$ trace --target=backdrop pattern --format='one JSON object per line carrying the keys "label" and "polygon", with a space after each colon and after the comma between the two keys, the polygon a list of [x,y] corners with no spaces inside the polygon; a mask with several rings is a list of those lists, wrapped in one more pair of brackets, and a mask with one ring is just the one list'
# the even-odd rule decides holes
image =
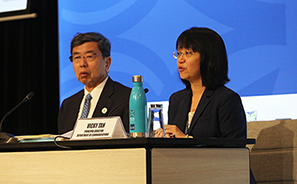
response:
{"label": "backdrop pattern", "polygon": [[179,80],[175,60],[172,56],[172,52],[175,51],[175,41],[181,32],[193,26],[206,27],[212,28],[222,36],[226,44],[229,60],[229,76],[231,80],[227,86],[238,92],[241,96],[270,95],[297,93],[297,51],[297,10],[297,0],[244,0],[238,1],[210,0],[206,1],[188,0],[146,0],[142,1],[132,0],[122,0],[104,1],[91,0],[86,3],[79,0],[64,0],[59,2],[60,79],[60,101],[73,94],[84,87],[76,79],[71,64],[68,59],[70,52],[70,41],[77,32],[97,31],[109,38],[112,44],[112,63],[110,74],[111,78],[132,87],[132,75],[139,74],[144,75],[144,86],[151,90],[147,95],[148,101],[166,101],[173,92],[185,87]]}

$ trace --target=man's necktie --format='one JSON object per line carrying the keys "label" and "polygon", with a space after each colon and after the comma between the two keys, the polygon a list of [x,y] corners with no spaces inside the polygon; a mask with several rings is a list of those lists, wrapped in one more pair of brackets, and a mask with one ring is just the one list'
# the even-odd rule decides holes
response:
{"label": "man's necktie", "polygon": [[81,116],[80,118],[82,119],[83,118],[87,118],[89,112],[90,106],[90,101],[92,98],[92,97],[89,93],[85,98],[85,100]]}

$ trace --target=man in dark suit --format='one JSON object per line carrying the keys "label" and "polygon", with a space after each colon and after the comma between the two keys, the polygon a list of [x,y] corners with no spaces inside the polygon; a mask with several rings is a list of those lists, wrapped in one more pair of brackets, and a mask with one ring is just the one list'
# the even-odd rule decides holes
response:
{"label": "man in dark suit", "polygon": [[[109,40],[99,33],[90,32],[90,33],[77,34],[72,40],[71,45],[71,55],[69,58],[73,65],[75,74],[78,80],[85,85],[85,88],[72,96],[64,100],[59,111],[58,120],[58,132],[59,134],[67,132],[73,129],[76,121],[80,118],[102,117],[111,116],[120,116],[123,122],[126,131],[129,132],[129,108],[128,103],[130,95],[131,89],[119,83],[112,80],[108,75],[111,62],[110,51],[111,46]],[[87,114],[84,108],[85,101],[89,103]]]}

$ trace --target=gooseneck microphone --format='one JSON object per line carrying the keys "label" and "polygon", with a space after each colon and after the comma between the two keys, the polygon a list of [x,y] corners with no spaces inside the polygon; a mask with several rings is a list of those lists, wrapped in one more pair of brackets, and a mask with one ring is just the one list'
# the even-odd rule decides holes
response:
{"label": "gooseneck microphone", "polygon": [[4,116],[1,121],[0,126],[0,132],[2,128],[2,124],[5,118],[9,115],[21,105],[29,100],[34,96],[34,92],[29,92],[31,93],[27,94],[27,96],[18,104],[12,109],[4,115]]}
{"label": "gooseneck microphone", "polygon": [[9,137],[11,137],[11,136],[5,133],[1,132],[2,128],[2,125],[6,117],[9,115],[21,105],[29,100],[34,96],[34,92],[29,92],[31,93],[28,93],[24,99],[12,109],[10,111],[5,114],[0,123],[0,142],[8,142],[5,140],[3,139],[7,138],[7,141]]}

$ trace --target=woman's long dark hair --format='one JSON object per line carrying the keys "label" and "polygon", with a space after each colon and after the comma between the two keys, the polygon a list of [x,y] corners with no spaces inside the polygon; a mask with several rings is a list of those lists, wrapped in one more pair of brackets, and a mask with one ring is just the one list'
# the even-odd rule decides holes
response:
{"label": "woman's long dark hair", "polygon": [[[228,77],[228,62],[226,50],[224,42],[220,35],[214,31],[208,28],[203,28],[193,27],[184,31],[178,38],[176,42],[176,49],[191,49],[195,52],[200,52],[200,69],[202,80],[202,85],[209,89],[215,89],[225,84],[231,80]],[[187,89],[191,87],[189,81],[182,79],[182,82],[186,85]]]}

